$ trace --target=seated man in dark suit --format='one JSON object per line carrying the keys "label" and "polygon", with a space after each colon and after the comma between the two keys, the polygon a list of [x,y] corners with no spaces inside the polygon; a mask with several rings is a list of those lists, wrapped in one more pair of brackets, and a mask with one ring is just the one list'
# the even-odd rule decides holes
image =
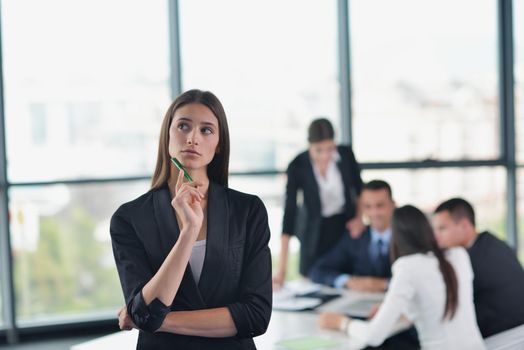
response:
{"label": "seated man in dark suit", "polygon": [[462,246],[468,250],[474,274],[473,288],[477,322],[483,337],[487,337],[519,325],[524,324],[524,271],[513,250],[505,243],[488,232],[477,233],[475,226],[475,215],[472,206],[462,198],[453,198],[442,203],[435,210],[433,217],[433,225],[438,244],[443,248]]}
{"label": "seated man in dark suit", "polygon": [[340,288],[349,288],[361,291],[382,291],[386,290],[391,276],[389,256],[389,243],[391,236],[391,222],[395,204],[389,184],[380,180],[374,180],[364,185],[360,199],[364,216],[369,217],[370,225],[359,238],[351,238],[350,234],[345,234],[330,251],[317,260],[310,271],[309,278],[314,282]]}

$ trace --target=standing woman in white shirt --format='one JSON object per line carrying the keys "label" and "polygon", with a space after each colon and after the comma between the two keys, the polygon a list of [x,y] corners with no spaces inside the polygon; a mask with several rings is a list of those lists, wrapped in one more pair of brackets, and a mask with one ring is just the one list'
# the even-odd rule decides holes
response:
{"label": "standing woman in white shirt", "polygon": [[363,347],[367,345],[378,346],[389,336],[402,316],[413,322],[417,330],[422,349],[440,349],[481,350],[485,347],[476,322],[472,287],[473,275],[470,261],[466,251],[462,248],[452,248],[444,252],[438,248],[432,229],[425,215],[415,207],[408,205],[395,210],[392,225],[393,232],[390,252],[393,263],[390,286],[383,302],[375,316],[369,321],[354,320],[344,316],[330,313],[321,315],[319,321],[320,327],[342,330]]}
{"label": "standing woman in white shirt", "polygon": [[287,259],[289,242],[292,236],[297,236],[300,241],[300,273],[304,276],[308,275],[310,269],[317,259],[333,247],[347,229],[355,236],[359,236],[364,229],[358,204],[358,199],[363,185],[360,175],[360,170],[350,146],[337,145],[334,140],[334,130],[332,124],[327,119],[321,118],[313,121],[309,126],[308,135],[309,149],[299,154],[288,166],[285,205],[283,223],[283,232],[281,238],[281,251],[278,269],[273,277],[274,286],[278,288],[282,285],[285,279],[287,268]]}

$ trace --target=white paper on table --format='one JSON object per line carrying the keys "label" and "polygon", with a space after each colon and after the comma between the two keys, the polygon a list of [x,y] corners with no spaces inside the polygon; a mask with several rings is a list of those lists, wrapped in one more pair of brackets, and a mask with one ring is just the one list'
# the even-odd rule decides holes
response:
{"label": "white paper on table", "polygon": [[273,301],[273,308],[278,310],[289,311],[295,311],[304,310],[309,308],[313,308],[321,304],[322,300],[318,298],[298,297],[300,298],[292,297],[287,298],[283,298],[277,299]]}
{"label": "white paper on table", "polygon": [[320,291],[323,287],[322,285],[313,283],[308,280],[297,280],[286,283],[283,287],[282,291],[289,291],[297,295],[303,295]]}
{"label": "white paper on table", "polygon": [[295,280],[284,284],[284,285],[280,290],[273,293],[273,308],[277,310],[290,311],[298,311],[316,307],[323,303],[322,299],[318,298],[303,296],[308,294],[318,292],[322,290],[323,286],[319,284],[315,284],[307,280]]}

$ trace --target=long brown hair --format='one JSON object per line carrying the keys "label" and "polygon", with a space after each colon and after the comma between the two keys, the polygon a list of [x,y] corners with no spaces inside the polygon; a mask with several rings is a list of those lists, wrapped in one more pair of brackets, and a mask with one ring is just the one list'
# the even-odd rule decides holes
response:
{"label": "long brown hair", "polygon": [[427,218],[420,210],[410,204],[402,207],[395,209],[392,222],[392,234],[390,254],[391,260],[393,262],[400,257],[413,254],[432,252],[438,260],[440,269],[446,286],[446,303],[443,316],[443,320],[447,318],[451,320],[454,316],[458,305],[458,284],[456,275],[454,270],[450,263],[445,259],[443,252],[438,246],[431,226]]}
{"label": "long brown hair", "polygon": [[207,167],[207,172],[209,179],[223,186],[228,186],[228,179],[230,147],[229,132],[226,115],[223,106],[217,97],[212,92],[193,89],[185,92],[178,96],[172,104],[168,108],[162,123],[160,133],[157,160],[155,170],[152,179],[151,189],[157,189],[165,185],[170,177],[171,171],[174,167],[170,159],[169,150],[169,130],[176,110],[185,105],[193,103],[199,103],[209,108],[218,120],[219,130],[219,136],[218,151]]}

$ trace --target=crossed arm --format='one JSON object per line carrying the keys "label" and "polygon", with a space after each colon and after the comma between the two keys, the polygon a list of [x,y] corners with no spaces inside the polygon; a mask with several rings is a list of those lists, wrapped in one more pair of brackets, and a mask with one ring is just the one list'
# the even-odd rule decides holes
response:
{"label": "crossed arm", "polygon": [[[234,336],[237,332],[236,327],[229,311],[226,307],[191,311],[182,311],[170,312],[166,317],[157,332],[165,332],[178,334],[211,337],[229,337]],[[134,328],[138,329],[129,315],[125,306],[118,311],[119,323],[120,330],[130,330]]]}

